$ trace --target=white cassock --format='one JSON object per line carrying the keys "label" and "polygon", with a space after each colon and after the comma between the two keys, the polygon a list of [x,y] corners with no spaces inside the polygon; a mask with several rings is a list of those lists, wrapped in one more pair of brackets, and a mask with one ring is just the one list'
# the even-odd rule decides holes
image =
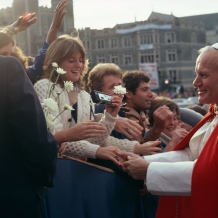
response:
{"label": "white cassock", "polygon": [[147,177],[145,181],[147,188],[149,192],[155,195],[164,195],[171,196],[169,195],[182,196],[187,196],[191,195],[191,186],[192,172],[196,161],[206,142],[214,128],[218,122],[218,115],[212,122],[207,122],[194,134],[189,143],[189,147],[183,150],[174,151],[157,154],[154,155],[144,156],[145,159],[150,162],[147,172]]}

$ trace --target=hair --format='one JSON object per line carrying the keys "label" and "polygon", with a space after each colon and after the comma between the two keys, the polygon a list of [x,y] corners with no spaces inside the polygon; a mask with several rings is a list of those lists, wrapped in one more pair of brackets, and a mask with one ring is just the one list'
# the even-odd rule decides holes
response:
{"label": "hair", "polygon": [[204,108],[199,105],[190,105],[185,108],[188,108],[197,112],[204,116],[207,112],[205,108]]}
{"label": "hair", "polygon": [[[51,44],[47,50],[43,68],[44,72],[42,79],[43,78],[50,78],[50,75],[53,69],[52,64],[55,61],[58,65],[63,61],[69,58],[74,54],[78,52],[80,52],[82,56],[83,67],[78,81],[75,82],[79,89],[84,89],[85,87],[83,80],[84,75],[87,73],[88,69],[88,62],[86,59],[86,55],[84,47],[82,41],[77,37],[72,37],[68,35],[62,35],[57,39],[53,42]],[[52,82],[55,82],[58,75],[56,71],[54,71],[54,72],[51,79]],[[62,88],[64,83],[63,82],[59,76],[59,78],[57,82]]]}
{"label": "hair", "polygon": [[128,90],[126,91],[131,91],[134,95],[136,92],[136,90],[139,86],[142,81],[147,83],[151,80],[150,79],[145,73],[141,71],[136,71],[136,70],[134,71],[126,71],[123,76],[123,81],[124,87]]}
{"label": "hair", "polygon": [[0,48],[1,48],[8,45],[8,44],[12,43],[13,49],[11,55],[12,56],[13,56],[19,59],[23,66],[26,71],[28,67],[28,60],[26,56],[24,54],[21,48],[17,46],[16,45],[16,44],[13,38],[8,34],[2,31],[0,31]]}
{"label": "hair", "polygon": [[103,77],[106,76],[111,75],[119,77],[121,80],[123,74],[121,69],[115,64],[111,63],[99,63],[101,64],[97,64],[90,72],[88,78],[88,84],[87,84],[90,90],[91,91],[95,90],[100,91],[102,91],[102,88],[104,84],[102,82]]}
{"label": "hair", "polygon": [[148,116],[150,125],[153,126],[154,124],[154,119],[153,115],[154,111],[160,107],[160,106],[167,105],[165,106],[169,107],[170,111],[174,112],[174,110],[179,117],[180,113],[180,110],[178,104],[171,99],[166,97],[161,96],[157,96],[152,102],[149,109]]}
{"label": "hair", "polygon": [[[215,48],[211,46],[206,46],[202,48],[198,50],[199,57],[198,55],[197,62],[201,54],[203,54],[203,53],[215,50],[217,50],[218,53],[218,49]],[[212,60],[207,60],[210,61],[211,61],[211,63],[216,65],[218,68],[218,55],[216,55],[216,59],[213,58]],[[218,46],[218,43],[216,43],[217,44]]]}
{"label": "hair", "polygon": [[11,43],[12,43],[13,47],[15,44],[15,42],[13,38],[9,35],[4,32],[0,31],[0,48],[1,48]]}
{"label": "hair", "polygon": [[19,47],[15,45],[13,50],[11,56],[13,56],[19,59],[23,66],[26,71],[28,68],[28,59],[24,54],[20,47]]}

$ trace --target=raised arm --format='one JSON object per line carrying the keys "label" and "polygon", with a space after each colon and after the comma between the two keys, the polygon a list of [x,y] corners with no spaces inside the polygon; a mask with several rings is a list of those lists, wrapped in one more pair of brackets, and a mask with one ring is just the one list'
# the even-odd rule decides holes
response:
{"label": "raised arm", "polygon": [[45,57],[46,52],[49,46],[53,41],[57,39],[58,33],[62,25],[64,16],[65,16],[66,12],[66,0],[61,0],[63,1],[60,1],[56,8],[52,22],[47,34],[46,41],[41,49],[40,48],[39,55],[35,58],[34,63],[34,64],[28,68],[27,72],[30,79],[33,84],[35,83],[37,79],[43,75],[43,65]]}
{"label": "raised arm", "polygon": [[58,35],[58,31],[59,31],[62,25],[64,17],[66,13],[66,0],[63,0],[59,2],[54,12],[54,15],[53,20],[48,32],[46,40],[50,45],[54,40],[56,40]]}
{"label": "raised arm", "polygon": [[36,13],[34,12],[35,13],[30,13],[25,16],[20,16],[17,21],[16,21],[12,24],[3,29],[3,31],[7,33],[12,36],[18,33],[19,32],[25,31],[27,29],[33,24],[37,21]]}

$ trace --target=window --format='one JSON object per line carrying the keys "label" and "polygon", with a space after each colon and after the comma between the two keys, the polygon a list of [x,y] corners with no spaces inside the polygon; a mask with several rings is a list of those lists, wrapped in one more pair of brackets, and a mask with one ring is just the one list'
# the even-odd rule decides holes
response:
{"label": "window", "polygon": [[171,69],[168,71],[169,75],[169,80],[170,82],[174,82],[174,84],[177,80],[177,71],[175,69]]}
{"label": "window", "polygon": [[110,62],[115,64],[118,65],[119,64],[118,55],[116,54],[111,54],[110,59],[111,59]]}
{"label": "window", "polygon": [[90,48],[89,41],[83,40],[83,44],[86,50],[89,50]]}
{"label": "window", "polygon": [[168,57],[168,61],[171,62],[175,62],[176,60],[176,51],[174,50],[168,50],[167,53]]}
{"label": "window", "polygon": [[171,32],[170,33],[166,33],[166,41],[167,43],[171,43],[176,42],[175,33]]}
{"label": "window", "polygon": [[104,40],[102,39],[98,40],[97,41],[97,48],[99,49],[103,49],[104,47]]}
{"label": "window", "polygon": [[132,55],[129,53],[125,53],[124,56],[124,65],[131,65],[132,63]]}
{"label": "window", "polygon": [[194,43],[196,42],[196,33],[193,32],[191,35],[191,42]]}
{"label": "window", "polygon": [[157,62],[158,64],[159,60],[159,52],[154,50],[150,50],[148,51],[142,51],[140,55],[140,59],[141,63],[152,63]]}
{"label": "window", "polygon": [[115,48],[119,46],[118,45],[117,40],[118,42],[117,38],[113,38],[110,40],[111,44],[110,42],[111,48]]}
{"label": "window", "polygon": [[159,41],[158,35],[156,33],[155,35],[155,43],[158,43]]}
{"label": "window", "polygon": [[195,61],[197,59],[198,55],[198,51],[196,49],[192,49],[192,60]]}
{"label": "window", "polygon": [[128,47],[131,46],[131,38],[129,37],[124,37],[123,39],[123,43],[124,47]]}
{"label": "window", "polygon": [[153,44],[153,35],[151,34],[147,34],[145,35],[141,35],[140,38],[140,44]]}
{"label": "window", "polygon": [[98,55],[97,58],[98,63],[105,63],[106,61],[105,60],[105,56],[103,55]]}

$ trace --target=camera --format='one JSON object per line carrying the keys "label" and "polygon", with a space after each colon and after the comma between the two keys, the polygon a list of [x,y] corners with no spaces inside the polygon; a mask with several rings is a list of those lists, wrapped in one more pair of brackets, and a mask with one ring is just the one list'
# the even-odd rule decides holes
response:
{"label": "camera", "polygon": [[91,97],[93,102],[99,104],[111,104],[112,95],[101,92],[94,90],[91,92],[90,93]]}

